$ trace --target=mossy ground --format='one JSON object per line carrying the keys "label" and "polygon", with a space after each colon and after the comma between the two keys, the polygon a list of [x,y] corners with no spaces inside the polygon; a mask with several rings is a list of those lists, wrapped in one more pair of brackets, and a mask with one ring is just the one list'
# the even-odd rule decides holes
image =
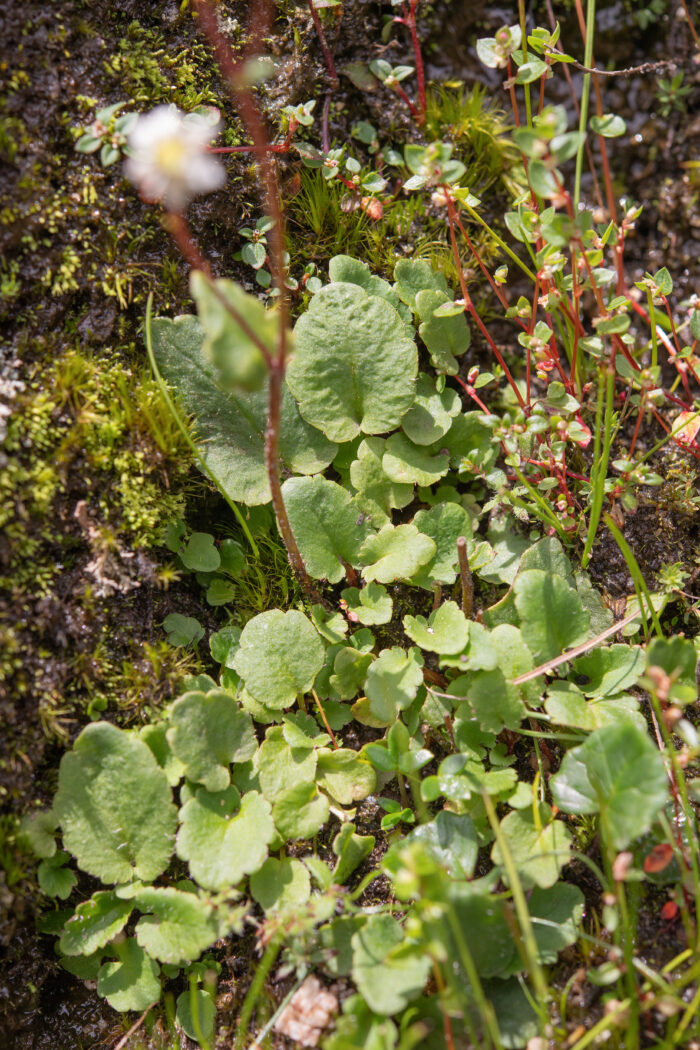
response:
{"label": "mossy ground", "polygon": [[[0,1005],[0,1033],[19,1050],[90,1045],[114,1032],[114,1013],[54,966],[51,945],[33,932],[33,864],[16,844],[17,815],[51,796],[60,751],[94,712],[126,723],[143,717],[172,695],[179,676],[201,666],[206,656],[174,650],[165,641],[161,623],[172,610],[198,616],[210,628],[217,622],[194,580],[173,577],[168,551],[160,543],[164,524],[182,515],[198,526],[216,528],[227,520],[227,509],[202,481],[145,368],[141,330],[146,298],[153,291],[158,311],[171,314],[189,309],[185,268],[171,246],[154,209],[143,205],[122,179],[118,165],[107,169],[73,151],[77,130],[99,106],[128,99],[135,109],[172,101],[188,110],[201,103],[217,104],[225,115],[227,145],[238,145],[242,135],[186,8],[168,0],[150,5],[118,0],[101,10],[79,0],[57,4],[30,2],[4,21],[0,107],[0,169],[5,187],[0,213],[4,258],[0,272],[0,321],[6,333],[0,364],[0,391],[8,406],[0,470],[0,689],[4,728],[0,749],[0,865],[5,869],[0,891],[3,943],[9,947],[9,1010]],[[653,115],[653,95],[647,82],[635,83],[639,149],[632,138],[616,176],[616,189],[644,197],[648,206],[639,228],[639,269],[668,265],[686,292],[700,252],[696,178],[697,124],[677,110],[666,123]],[[446,234],[437,214],[421,213],[410,199],[389,208],[380,224],[341,208],[339,190],[283,161],[293,269],[312,261],[321,266],[337,251],[357,254],[386,276],[397,253],[443,254]],[[686,511],[694,483],[686,464],[669,475],[663,512],[643,505],[625,529],[652,584],[665,565],[680,559],[689,575],[695,570],[697,525]],[[193,206],[190,221],[222,272],[252,281],[233,261],[237,228],[260,212],[250,163],[233,158],[227,190]],[[281,72],[267,101],[271,111],[316,96],[325,84],[320,56],[302,7],[288,5],[294,33],[271,39]],[[473,57],[465,50],[478,16],[495,23],[485,8],[467,10],[455,1],[425,6],[433,32],[425,48],[431,69],[448,79],[473,82]],[[482,113],[456,104],[465,88],[458,84],[438,101],[442,116],[472,148],[474,190],[490,187],[497,211],[498,184],[510,162],[480,124]],[[331,109],[331,134],[343,142],[360,117],[392,130],[397,145],[414,133],[399,103],[390,95],[361,96],[346,80]],[[338,60],[367,59],[379,39],[381,20],[377,5],[347,3],[342,23],[326,27]],[[289,600],[290,583],[276,549],[240,601],[252,611]],[[615,64],[632,62],[640,47],[661,58],[674,26],[668,22],[663,33],[617,39]],[[592,570],[614,592],[626,592],[629,583],[616,547],[599,547]],[[245,3],[223,4],[234,41],[243,33]],[[684,166],[678,179],[667,176],[671,147]],[[249,962],[242,954],[230,971],[243,977]],[[610,105],[623,112],[630,102],[611,96]],[[687,616],[688,604],[680,600],[673,615]],[[487,258],[493,246],[478,241]]]}

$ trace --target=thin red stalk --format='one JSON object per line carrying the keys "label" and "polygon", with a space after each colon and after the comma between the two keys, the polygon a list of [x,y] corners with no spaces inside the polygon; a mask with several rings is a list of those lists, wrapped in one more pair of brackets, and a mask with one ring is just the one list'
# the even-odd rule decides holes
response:
{"label": "thin red stalk", "polygon": [[640,397],[640,403],[637,420],[631,441],[629,451],[629,457],[630,459],[634,456],[634,451],[644,413],[644,404],[646,396],[646,391],[642,390]]}
{"label": "thin red stalk", "polygon": [[480,268],[499,300],[505,310],[509,309],[509,304],[502,290],[493,279],[489,271],[483,262],[476,248],[466,232],[457,212],[455,218],[456,223],[467,245],[477,262]]}
{"label": "thin red stalk", "polygon": [[413,117],[420,123],[420,112],[405,92],[397,82],[391,89],[402,99],[409,109]]}
{"label": "thin red stalk", "polygon": [[334,61],[327,42],[320,17],[318,11],[315,6],[313,0],[307,0],[308,5],[323,54],[326,66],[333,88],[337,88],[339,84],[338,76],[335,68]]}
{"label": "thin red stalk", "polygon": [[279,436],[281,424],[282,400],[287,351],[288,302],[285,281],[286,269],[284,259],[285,246],[283,217],[280,204],[276,162],[269,149],[269,138],[253,92],[245,77],[245,64],[257,54],[258,48],[267,31],[271,3],[258,2],[251,6],[248,45],[242,64],[236,61],[226,38],[221,32],[211,0],[195,0],[196,12],[247,132],[259,157],[258,164],[265,213],[274,223],[269,233],[270,251],[270,267],[278,293],[279,315],[279,329],[277,353],[268,363],[269,376],[268,417],[265,438],[265,454],[268,482],[279,531],[288,553],[290,564],[308,594],[316,601],[318,596],[307,572],[292,530],[282,495],[279,464]]}
{"label": "thin red stalk", "polygon": [[[579,308],[580,292],[578,284],[578,273],[576,253],[575,247],[571,254],[572,284],[572,297],[573,307],[577,317],[579,314]],[[574,326],[574,343],[572,353],[571,369],[570,376],[572,385],[575,387],[579,336],[579,331],[578,326]]]}
{"label": "thin red stalk", "polygon": [[515,394],[521,408],[526,409],[526,405],[511,373],[500,351],[496,345],[478,314],[467,289],[457,243],[455,231],[455,215],[454,204],[450,195],[449,187],[443,184],[442,188],[447,204],[450,236],[453,255],[458,274],[462,295],[468,311],[476,323],[493,352]]}
{"label": "thin red stalk", "polygon": [[418,0],[409,0],[409,14],[407,19],[412,41],[416,68],[419,105],[421,113],[421,123],[425,121],[427,110],[427,101],[426,94],[425,75],[420,42],[418,37],[416,19],[416,11],[418,4]]}
{"label": "thin red stalk", "polygon": [[508,88],[516,127],[521,127],[514,82],[512,74],[512,63],[509,55],[507,62],[507,76]]}
{"label": "thin red stalk", "polygon": [[489,410],[482,400],[478,396],[473,387],[465,382],[457,375],[453,376],[460,386],[462,386],[465,391],[478,406],[481,410],[487,414],[490,414]]}

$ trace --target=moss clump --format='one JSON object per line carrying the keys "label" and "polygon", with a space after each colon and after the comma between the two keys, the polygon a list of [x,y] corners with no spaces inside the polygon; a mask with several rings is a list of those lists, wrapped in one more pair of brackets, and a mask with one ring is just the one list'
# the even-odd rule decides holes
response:
{"label": "moss clump", "polygon": [[[133,346],[91,357],[74,348],[66,351],[51,367],[35,366],[34,375],[18,398],[3,445],[5,463],[0,479],[0,527],[5,533],[0,587],[46,594],[61,563],[56,556],[57,548],[68,554],[75,541],[75,526],[70,526],[62,537],[58,523],[67,526],[81,496],[99,515],[99,528],[130,548],[148,548],[159,544],[165,526],[181,514],[184,506],[183,482],[190,465],[190,454],[178,428],[174,425],[155,383],[141,368],[133,370],[119,360],[119,354],[133,355]],[[76,476],[81,478],[83,486],[75,487]]]}

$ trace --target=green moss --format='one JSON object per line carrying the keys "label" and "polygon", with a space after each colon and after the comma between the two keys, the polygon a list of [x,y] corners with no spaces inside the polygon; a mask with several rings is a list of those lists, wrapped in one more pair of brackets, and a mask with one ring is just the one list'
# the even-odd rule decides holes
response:
{"label": "green moss", "polygon": [[142,368],[131,370],[117,355],[132,356],[135,349],[131,346],[90,358],[75,348],[67,351],[49,368],[37,366],[11,417],[3,449],[8,461],[0,475],[0,523],[11,548],[0,583],[16,592],[31,589],[34,594],[47,593],[60,566],[56,557],[57,547],[69,554],[77,539],[72,528],[62,534],[56,522],[70,520],[77,498],[69,508],[57,505],[66,500],[68,478],[74,470],[83,477],[84,496],[91,511],[100,510],[99,526],[131,548],[157,546],[166,524],[182,514],[184,503],[183,483],[190,466],[190,454],[162,399],[156,384]]}

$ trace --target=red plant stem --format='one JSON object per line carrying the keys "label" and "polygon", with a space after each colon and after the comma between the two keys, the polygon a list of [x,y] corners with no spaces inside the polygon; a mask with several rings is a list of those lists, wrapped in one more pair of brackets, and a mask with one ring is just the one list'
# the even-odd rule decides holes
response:
{"label": "red plant stem", "polygon": [[629,457],[630,459],[634,456],[634,451],[644,413],[646,391],[642,389],[640,397],[640,402],[637,420],[631,441],[629,451]]}
{"label": "red plant stem", "polygon": [[458,559],[460,571],[462,610],[467,619],[473,619],[474,586],[472,574],[470,570],[467,548],[466,537],[460,536],[457,540]]}
{"label": "red plant stem", "polygon": [[425,121],[427,110],[427,103],[424,67],[420,43],[417,32],[416,15],[416,11],[418,4],[418,0],[409,0],[407,22],[411,36],[416,66],[416,71],[420,112],[420,124]]}
{"label": "red plant stem", "polygon": [[[293,120],[283,142],[275,144],[269,144],[265,146],[266,151],[274,153],[284,153],[289,152],[293,137],[299,125]],[[207,151],[216,154],[224,154],[256,152],[256,147],[252,145],[247,146],[225,147],[209,147]]]}
{"label": "red plant stem", "polygon": [[455,231],[455,212],[454,205],[449,188],[446,184],[442,184],[441,188],[447,204],[450,236],[453,255],[459,278],[459,282],[466,308],[476,323],[493,352],[505,375],[522,409],[526,411],[526,406],[518,387],[500,351],[496,345],[478,314],[467,289],[457,243]]}
{"label": "red plant stem", "polygon": [[329,48],[320,17],[313,0],[306,0],[314,23],[315,30],[319,40],[328,74],[333,88],[337,88],[339,84],[338,76],[335,67],[333,58]]}
{"label": "red plant stem", "polygon": [[[579,316],[579,308],[580,292],[578,284],[578,273],[576,253],[576,249],[573,247],[571,255],[572,285],[572,303],[576,316]],[[571,369],[570,376],[572,387],[575,387],[579,336],[579,330],[578,326],[574,326],[574,343],[572,353]]]}
{"label": "red plant stem", "polygon": [[285,283],[286,269],[284,259],[285,246],[283,217],[280,204],[276,162],[269,148],[269,138],[252,89],[245,78],[245,65],[257,52],[268,28],[271,4],[260,0],[251,4],[248,43],[243,62],[237,62],[226,39],[219,27],[214,6],[211,0],[194,0],[197,16],[213,50],[218,65],[258,157],[258,166],[265,212],[274,223],[269,233],[270,251],[270,267],[278,294],[279,314],[278,352],[269,361],[268,418],[265,437],[265,456],[268,480],[277,524],[293,570],[311,599],[317,600],[318,596],[307,572],[292,530],[282,495],[279,464],[279,437],[281,422],[283,387],[287,353],[288,300]]}
{"label": "red plant stem", "polygon": [[[467,245],[477,262],[480,268],[499,300],[505,311],[509,308],[508,302],[502,290],[493,279],[489,271],[483,262],[476,248],[466,232],[457,212],[455,218],[456,223]],[[527,327],[521,322],[523,328]]]}
{"label": "red plant stem", "polygon": [[417,122],[420,123],[420,113],[408,96],[398,83],[395,83],[391,88],[404,102]]}
{"label": "red plant stem", "polygon": [[453,377],[484,413],[490,414],[489,410],[482,400],[477,395],[473,387],[465,382],[457,374]]}
{"label": "red plant stem", "polygon": [[508,55],[507,64],[507,80],[509,93],[516,127],[520,127],[521,126],[514,81],[512,74],[512,65],[510,57]]}

